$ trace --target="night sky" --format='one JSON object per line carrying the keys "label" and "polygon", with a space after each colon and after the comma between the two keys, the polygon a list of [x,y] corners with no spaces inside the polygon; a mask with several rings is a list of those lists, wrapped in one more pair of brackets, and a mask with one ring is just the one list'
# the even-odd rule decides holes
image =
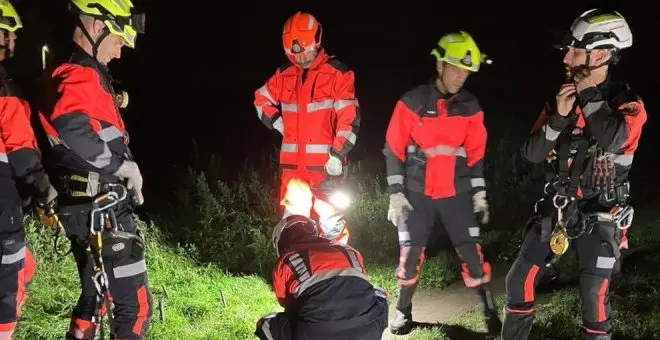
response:
{"label": "night sky", "polygon": [[[530,1],[526,2],[428,1],[397,2],[397,6],[368,1],[244,2],[197,1],[133,0],[138,7],[147,10],[147,34],[138,38],[136,51],[125,48],[122,59],[111,64],[113,74],[131,94],[131,103],[123,115],[133,142],[132,147],[146,179],[147,190],[167,181],[167,175],[174,165],[185,166],[191,164],[193,138],[203,156],[213,152],[222,156],[229,171],[246,162],[259,165],[266,153],[273,153],[280,140],[276,132],[269,132],[259,121],[252,103],[254,93],[286,60],[281,45],[281,27],[288,16],[299,10],[311,12],[324,25],[323,40],[326,50],[350,67],[356,73],[356,93],[361,105],[362,125],[357,145],[350,156],[350,160],[381,159],[385,131],[395,102],[403,92],[434,77],[434,61],[428,53],[443,34],[460,29],[471,33],[482,50],[495,61],[468,79],[465,87],[478,97],[485,112],[490,144],[495,139],[528,132],[546,100],[553,99],[563,79],[562,53],[552,48],[580,13],[597,6],[611,6],[626,16],[635,37],[632,48],[625,51],[614,75],[623,76],[644,99],[649,116],[636,158],[633,173],[639,185],[653,185],[659,138],[654,136],[660,124],[655,114],[660,108],[657,98],[660,70],[658,37],[660,29],[656,14],[649,10],[650,3],[639,1]],[[26,26],[19,34],[17,53],[9,68],[29,96],[34,96],[35,81],[40,72],[40,46],[48,42],[59,60],[67,58],[73,26],[66,11],[66,0],[14,0]],[[506,129],[489,128],[504,123]]]}

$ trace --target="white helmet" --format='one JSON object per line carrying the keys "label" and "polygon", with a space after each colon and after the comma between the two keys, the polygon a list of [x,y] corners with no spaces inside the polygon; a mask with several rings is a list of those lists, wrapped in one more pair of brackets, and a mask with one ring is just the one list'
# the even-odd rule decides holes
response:
{"label": "white helmet", "polygon": [[630,28],[624,17],[616,11],[612,12],[607,12],[597,9],[592,9],[585,12],[576,19],[571,26],[570,31],[563,43],[557,47],[564,49],[570,47],[590,50],[595,49],[623,49],[632,46],[633,38]]}

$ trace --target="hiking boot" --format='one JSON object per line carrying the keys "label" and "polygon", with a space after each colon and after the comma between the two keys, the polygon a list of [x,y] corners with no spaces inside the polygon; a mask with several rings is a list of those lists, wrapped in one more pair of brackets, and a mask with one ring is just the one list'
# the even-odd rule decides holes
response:
{"label": "hiking boot", "polygon": [[406,314],[396,309],[395,319],[390,323],[389,327],[392,334],[397,335],[404,335],[408,334],[412,331],[413,325],[412,314]]}

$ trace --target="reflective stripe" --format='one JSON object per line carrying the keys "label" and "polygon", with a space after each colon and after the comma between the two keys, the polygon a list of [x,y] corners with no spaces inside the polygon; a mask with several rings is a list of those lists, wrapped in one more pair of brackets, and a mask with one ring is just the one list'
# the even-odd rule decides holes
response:
{"label": "reflective stripe", "polygon": [[271,102],[273,104],[277,104],[276,102],[270,94],[267,89],[265,85],[258,90],[258,91],[260,94],[267,98],[267,100]]}
{"label": "reflective stripe", "polygon": [[472,177],[471,182],[472,187],[484,187],[486,186],[485,179],[483,178],[473,178]]}
{"label": "reflective stripe", "polygon": [[411,241],[410,240],[410,233],[406,231],[402,231],[404,232],[398,232],[399,242]]}
{"label": "reflective stripe", "polygon": [[472,237],[479,237],[480,232],[480,228],[478,227],[469,227],[469,235]]}
{"label": "reflective stripe", "polygon": [[357,143],[356,142],[357,137],[356,134],[351,131],[347,131],[343,130],[337,133],[337,136],[345,137],[347,140],[353,144]]}
{"label": "reflective stripe", "polygon": [[114,140],[114,139],[122,137],[123,135],[116,127],[112,126],[109,127],[104,129],[98,132],[99,137],[105,142],[108,142]]}
{"label": "reflective stripe", "polygon": [[25,258],[26,247],[24,246],[14,254],[3,255],[2,257],[1,264],[12,264],[17,262]]}
{"label": "reflective stripe", "polygon": [[303,260],[298,253],[295,253],[290,256],[288,260],[289,264],[293,267],[295,271],[296,277],[300,284],[301,284],[307,280],[311,277],[306,265]]}
{"label": "reflective stripe", "polygon": [[587,103],[583,109],[583,113],[585,117],[586,118],[587,118],[592,114],[600,109],[604,106],[606,105],[605,101],[599,101],[597,102],[591,102]]}
{"label": "reflective stripe", "polygon": [[632,164],[633,162],[634,155],[613,155],[612,157],[614,164],[620,165],[623,166],[628,166]]}
{"label": "reflective stripe", "polygon": [[8,163],[8,157],[6,153],[0,153],[0,162]]}
{"label": "reflective stripe", "polygon": [[298,112],[298,108],[297,104],[293,104],[283,103],[281,105],[282,111],[297,112]]}
{"label": "reflective stripe", "polygon": [[366,276],[360,271],[353,268],[346,268],[348,269],[332,270],[326,271],[319,274],[312,275],[309,279],[305,281],[295,289],[294,293],[294,297],[297,298],[304,293],[305,290],[318,283],[322,281],[336,277],[344,277],[348,276],[357,277],[362,279],[367,280]]}
{"label": "reflective stripe", "polygon": [[92,161],[87,160],[87,162],[98,168],[103,168],[107,166],[111,163],[112,157],[113,155],[107,144],[103,143],[103,153],[95,157],[96,158]]}
{"label": "reflective stripe", "polygon": [[417,151],[417,147],[414,145],[408,145],[406,149],[406,152],[409,153],[415,153]]}
{"label": "reflective stripe", "polygon": [[330,99],[320,102],[312,102],[307,104],[307,112],[311,112],[324,109],[328,109],[333,108],[333,106],[334,100]]}
{"label": "reflective stripe", "polygon": [[388,185],[401,184],[403,184],[404,178],[404,176],[402,175],[392,175],[387,177],[387,181]]}
{"label": "reflective stripe", "polygon": [[351,105],[359,106],[357,99],[353,100],[339,100],[334,103],[334,107],[335,111],[338,111],[342,109]]}
{"label": "reflective stripe", "polygon": [[423,150],[424,154],[428,157],[434,157],[439,155],[454,156],[459,156],[466,157],[466,152],[463,147],[455,148],[450,146],[444,145],[437,145],[437,146],[429,148]]}
{"label": "reflective stripe", "polygon": [[353,268],[359,271],[362,271],[362,268],[355,252],[351,250],[348,250],[349,257],[351,264]]}
{"label": "reflective stripe", "polygon": [[298,149],[297,144],[282,144],[281,148],[281,152],[297,152]]}
{"label": "reflective stripe", "polygon": [[[0,331],[0,340],[11,340],[14,330],[9,330],[11,331]],[[11,328],[15,327],[15,323],[13,323],[13,327]]]}
{"label": "reflective stripe", "polygon": [[330,145],[324,144],[307,144],[306,147],[306,153],[310,153],[314,154],[319,153],[328,153],[330,149]]}
{"label": "reflective stripe", "polygon": [[264,322],[261,328],[267,340],[275,340],[275,339],[272,334],[270,328],[270,319],[266,320],[264,320]]}
{"label": "reflective stripe", "polygon": [[543,129],[545,133],[545,138],[549,141],[555,141],[558,137],[560,135],[561,131],[557,131],[553,129],[547,124],[546,123],[543,127]]}
{"label": "reflective stripe", "polygon": [[272,124],[273,128],[283,134],[283,130],[284,126],[283,125],[283,121],[281,117],[278,117]]}
{"label": "reflective stripe", "polygon": [[261,106],[256,106],[256,108],[259,120],[260,119],[262,119],[263,115],[263,107]]}
{"label": "reflective stripe", "polygon": [[117,267],[113,268],[113,273],[115,278],[119,278],[130,277],[146,272],[146,264],[145,260],[141,260],[141,261],[131,264]]}
{"label": "reflective stripe", "polygon": [[611,269],[613,268],[616,261],[617,260],[613,257],[606,257],[598,256],[596,266],[598,268],[607,269]]}

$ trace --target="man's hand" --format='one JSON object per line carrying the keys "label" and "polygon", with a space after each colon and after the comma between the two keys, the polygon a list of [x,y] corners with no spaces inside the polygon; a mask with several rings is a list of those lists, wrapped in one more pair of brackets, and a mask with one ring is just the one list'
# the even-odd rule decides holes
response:
{"label": "man's hand", "polygon": [[483,190],[478,192],[473,195],[473,199],[474,213],[481,214],[481,224],[487,224],[489,220],[489,208],[488,203],[486,199],[486,191]]}
{"label": "man's hand", "polygon": [[394,226],[398,226],[404,214],[410,211],[414,210],[412,206],[407,199],[403,193],[396,193],[390,195],[390,201],[388,213],[388,220],[393,223]]}
{"label": "man's hand", "polygon": [[142,193],[143,179],[138,166],[135,162],[131,161],[124,161],[114,175],[122,179],[127,181],[127,190],[134,190],[135,194],[136,202],[138,205],[142,205],[144,203],[144,199]]}
{"label": "man's hand", "polygon": [[36,198],[36,212],[39,219],[41,223],[45,226],[49,228],[59,228],[59,220],[54,211],[55,207],[56,201],[58,194],[54,187],[50,185],[46,193],[40,197]]}
{"label": "man's hand", "polygon": [[332,155],[330,155],[328,160],[325,165],[325,170],[328,175],[333,176],[338,176],[342,175],[343,170],[343,166],[341,160],[338,158]]}
{"label": "man's hand", "polygon": [[564,117],[568,116],[572,109],[576,99],[576,89],[575,84],[563,84],[556,96],[557,106],[557,110],[559,114]]}

